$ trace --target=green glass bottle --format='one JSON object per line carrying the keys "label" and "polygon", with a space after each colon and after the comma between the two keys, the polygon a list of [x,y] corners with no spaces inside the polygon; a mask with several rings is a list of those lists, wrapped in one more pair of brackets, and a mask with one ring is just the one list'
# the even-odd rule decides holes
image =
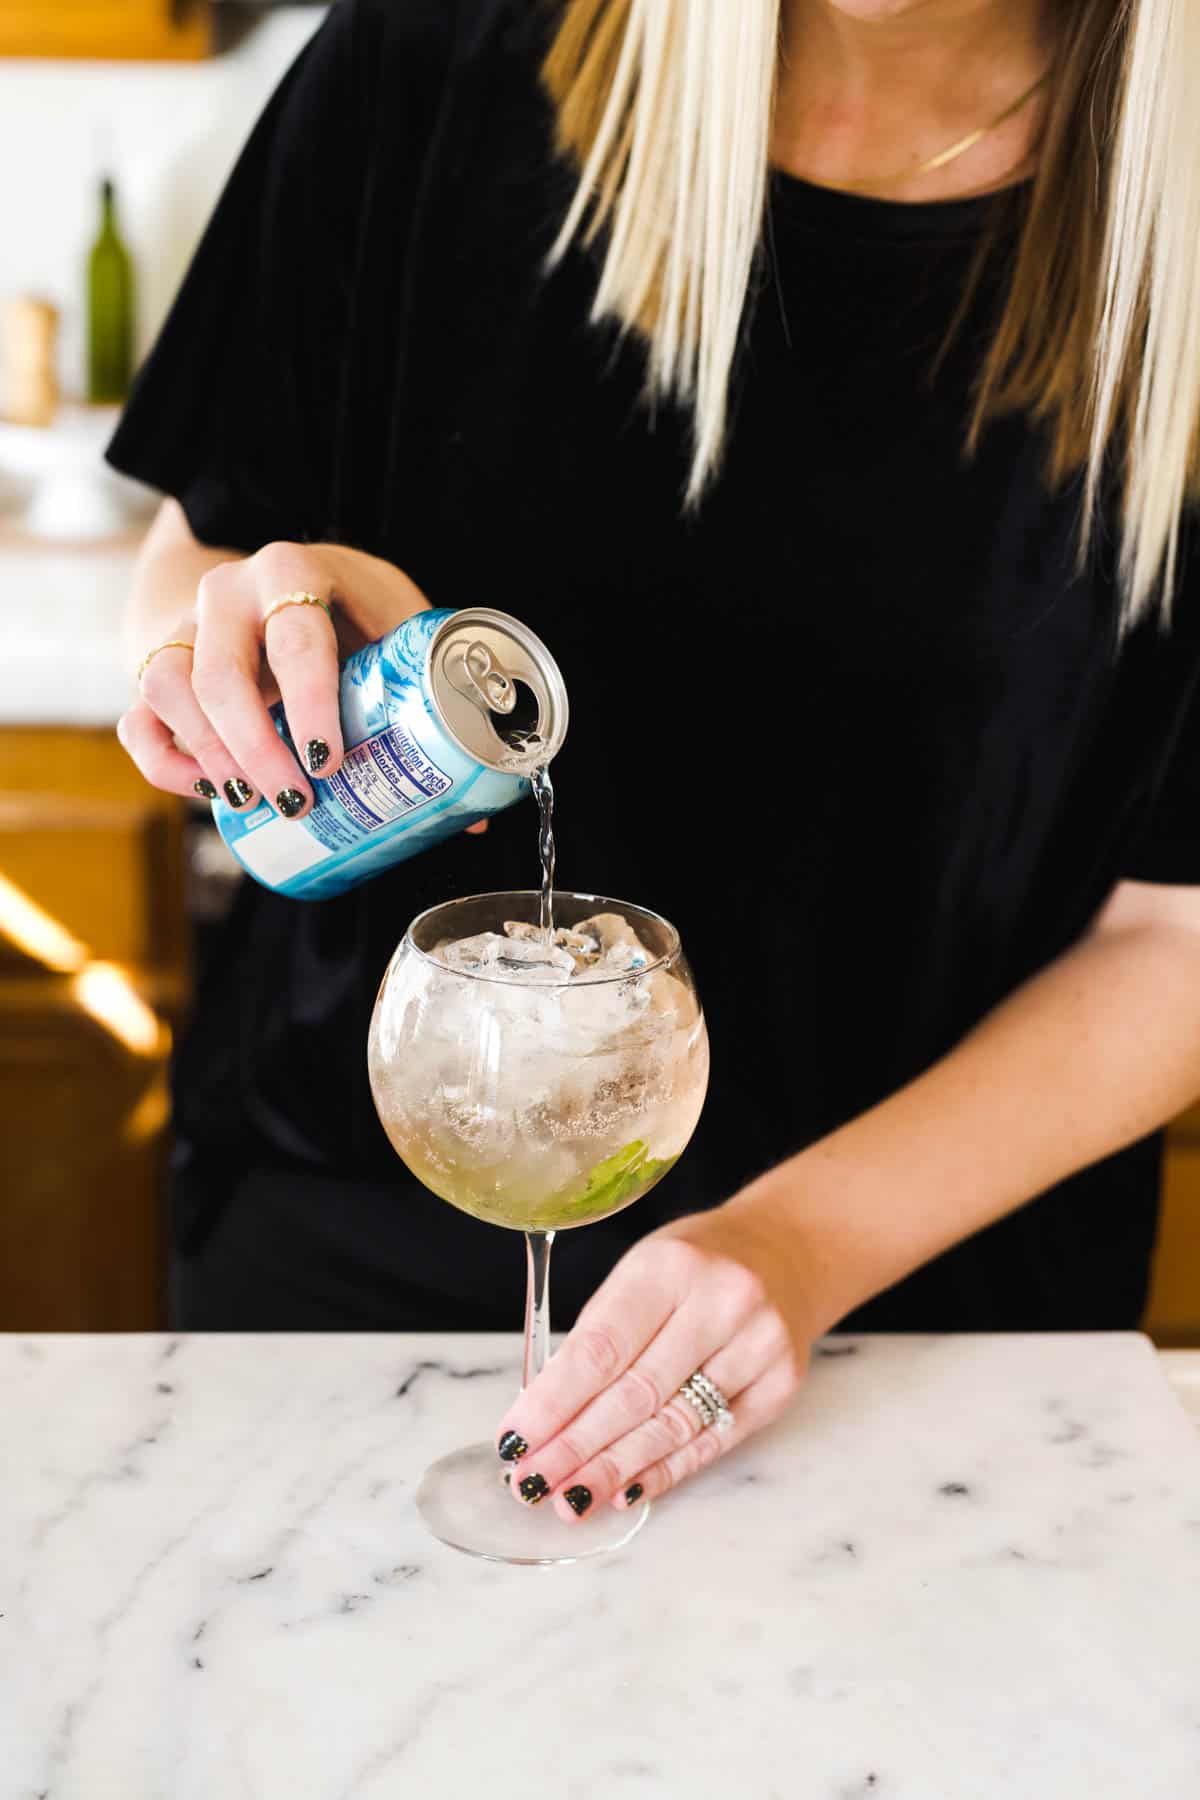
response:
{"label": "green glass bottle", "polygon": [[105,178],[101,188],[101,227],[88,259],[88,400],[93,403],[117,403],[127,396],[133,369],[134,286],[132,262],[117,226],[114,182]]}

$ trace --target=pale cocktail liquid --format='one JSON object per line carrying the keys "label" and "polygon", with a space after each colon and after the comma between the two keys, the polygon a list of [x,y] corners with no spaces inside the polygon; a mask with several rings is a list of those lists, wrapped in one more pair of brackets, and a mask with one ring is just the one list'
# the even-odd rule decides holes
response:
{"label": "pale cocktail liquid", "polygon": [[[550,910],[553,878],[552,789],[547,770],[539,769],[530,781],[539,804],[542,877],[538,924],[496,920],[501,929],[435,947],[431,956],[399,956],[382,989],[369,1040],[370,1077],[379,1116],[399,1156],[426,1186],[453,1205],[485,1221],[524,1231],[562,1230],[622,1211],[657,1182],[683,1151],[697,1123],[707,1085],[709,1047],[695,991],[646,945],[623,914],[602,912],[555,931]],[[416,1015],[420,1020],[420,1057],[398,1051]]]}

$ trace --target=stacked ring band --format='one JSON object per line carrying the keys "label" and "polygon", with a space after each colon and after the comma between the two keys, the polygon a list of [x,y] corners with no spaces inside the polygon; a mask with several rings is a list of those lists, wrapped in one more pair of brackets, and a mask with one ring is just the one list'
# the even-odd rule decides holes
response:
{"label": "stacked ring band", "polygon": [[274,601],[267,609],[263,616],[263,627],[279,611],[292,606],[317,606],[323,609],[332,622],[333,612],[330,603],[325,599],[315,594],[304,592],[295,592],[283,595]]}
{"label": "stacked ring band", "polygon": [[182,640],[167,640],[151,648],[143,657],[137,667],[135,681],[139,686],[143,675],[147,667],[154,657],[164,650],[172,648],[181,648],[193,652],[194,646],[190,641]]}
{"label": "stacked ring band", "polygon": [[702,1429],[713,1426],[719,1431],[727,1431],[735,1425],[734,1414],[722,1390],[700,1371],[696,1371],[679,1389],[679,1394],[687,1400],[699,1417]]}

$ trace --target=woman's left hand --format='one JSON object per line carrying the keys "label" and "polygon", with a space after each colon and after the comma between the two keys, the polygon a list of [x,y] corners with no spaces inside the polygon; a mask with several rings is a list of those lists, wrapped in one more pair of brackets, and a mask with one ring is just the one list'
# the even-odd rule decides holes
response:
{"label": "woman's left hand", "polygon": [[[544,1371],[520,1396],[501,1426],[498,1448],[511,1467],[511,1490],[522,1503],[534,1504],[552,1494],[556,1510],[567,1521],[607,1502],[621,1508],[658,1497],[780,1416],[803,1381],[815,1328],[790,1232],[757,1202],[741,1198],[709,1212],[676,1220],[635,1245],[601,1285]],[[723,1392],[735,1417],[732,1428],[702,1427],[695,1409],[677,1390],[699,1370]]]}

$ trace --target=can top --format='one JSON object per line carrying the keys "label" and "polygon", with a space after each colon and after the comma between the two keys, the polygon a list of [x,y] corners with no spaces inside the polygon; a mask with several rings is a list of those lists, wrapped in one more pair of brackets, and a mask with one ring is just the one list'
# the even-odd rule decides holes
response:
{"label": "can top", "polygon": [[552,760],[567,736],[568,702],[562,675],[545,645],[529,628],[505,613],[488,608],[468,608],[454,613],[437,632],[430,647],[429,679],[432,697],[446,729],[468,755],[492,770],[524,776]]}

